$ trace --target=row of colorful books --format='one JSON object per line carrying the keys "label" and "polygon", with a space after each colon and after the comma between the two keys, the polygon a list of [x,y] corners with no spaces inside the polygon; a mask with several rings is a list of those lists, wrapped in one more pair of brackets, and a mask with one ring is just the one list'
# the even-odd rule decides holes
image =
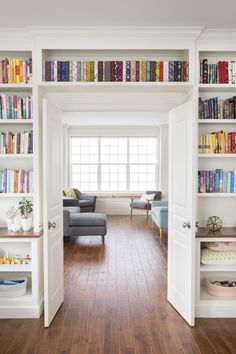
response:
{"label": "row of colorful books", "polygon": [[43,61],[43,75],[42,80],[47,81],[64,82],[62,81],[75,82],[124,82],[122,81],[131,82],[187,82],[189,75],[188,61],[139,61],[131,60],[129,61]]}
{"label": "row of colorful books", "polygon": [[15,95],[9,95],[4,94],[0,95],[0,119],[32,119],[33,115],[33,106],[32,108],[33,103],[32,96],[22,97]]}
{"label": "row of colorful books", "polygon": [[0,132],[0,153],[3,154],[32,154],[33,152],[33,131],[27,132],[13,132],[8,131],[4,132]]}
{"label": "row of colorful books", "polygon": [[236,171],[223,171],[223,169],[217,169],[214,171],[210,171],[202,170],[198,171],[198,192],[201,193],[236,193]]}
{"label": "row of colorful books", "polygon": [[214,64],[210,64],[208,63],[208,59],[201,59],[200,62],[200,84],[236,84],[236,61],[218,61],[218,62]]}
{"label": "row of colorful books", "polygon": [[32,58],[25,60],[20,59],[16,58],[7,58],[3,60],[0,60],[0,84],[19,84],[23,83],[27,84],[32,82]]}
{"label": "row of colorful books", "polygon": [[217,131],[219,132],[205,133],[201,133],[199,134],[198,143],[198,152],[201,154],[219,154],[236,153],[236,132],[230,132],[228,133],[224,131]]}
{"label": "row of colorful books", "polygon": [[4,169],[3,171],[0,171],[0,193],[33,193],[33,171],[17,170]]}
{"label": "row of colorful books", "polygon": [[201,98],[199,98],[199,119],[236,119],[236,96],[232,97],[224,100],[219,97],[215,97],[208,99],[204,100]]}

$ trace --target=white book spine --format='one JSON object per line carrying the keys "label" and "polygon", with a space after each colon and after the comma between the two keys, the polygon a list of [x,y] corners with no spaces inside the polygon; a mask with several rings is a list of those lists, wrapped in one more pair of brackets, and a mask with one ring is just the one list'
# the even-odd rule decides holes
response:
{"label": "white book spine", "polygon": [[58,75],[57,68],[57,61],[54,61],[54,82],[57,82],[58,77],[56,76]]}
{"label": "white book spine", "polygon": [[75,61],[73,61],[73,82],[77,82],[77,62]]}

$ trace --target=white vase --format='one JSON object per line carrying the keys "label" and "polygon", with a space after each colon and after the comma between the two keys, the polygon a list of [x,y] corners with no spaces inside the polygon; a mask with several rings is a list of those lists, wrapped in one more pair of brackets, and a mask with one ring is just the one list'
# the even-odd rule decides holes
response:
{"label": "white vase", "polygon": [[21,220],[23,231],[29,231],[31,229],[32,225],[32,218],[27,218],[29,219],[21,219]]}

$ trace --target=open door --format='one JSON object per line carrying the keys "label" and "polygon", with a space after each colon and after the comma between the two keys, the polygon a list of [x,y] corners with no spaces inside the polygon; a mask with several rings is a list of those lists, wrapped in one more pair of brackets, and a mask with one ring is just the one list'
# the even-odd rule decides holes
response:
{"label": "open door", "polygon": [[195,269],[195,191],[195,163],[196,155],[195,142],[194,113],[193,102],[192,100],[170,111],[169,116],[169,214],[168,237],[168,300],[186,321],[192,326],[194,325],[194,291]]}
{"label": "open door", "polygon": [[44,230],[44,319],[45,327],[48,327],[56,314],[64,299],[64,271],[63,248],[63,219],[62,190],[63,186],[62,179],[63,174],[62,167],[63,158],[62,143],[62,113],[45,99],[43,101],[43,192],[43,208]]}

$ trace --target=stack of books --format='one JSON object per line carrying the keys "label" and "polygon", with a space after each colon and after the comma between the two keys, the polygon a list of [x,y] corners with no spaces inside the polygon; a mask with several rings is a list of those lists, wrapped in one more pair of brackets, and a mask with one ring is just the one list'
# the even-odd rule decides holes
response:
{"label": "stack of books", "polygon": [[24,170],[13,170],[5,169],[2,171],[0,171],[0,193],[33,193],[33,172],[29,172]]}
{"label": "stack of books", "polygon": [[3,60],[0,60],[0,84],[19,84],[23,83],[27,84],[32,82],[32,58],[27,59],[29,60],[25,60],[14,58],[7,58]]}
{"label": "stack of books", "polygon": [[208,59],[201,59],[200,62],[200,84],[236,84],[236,61],[219,61],[215,64],[210,64],[208,63]]}
{"label": "stack of books", "polygon": [[211,99],[202,100],[202,98],[199,98],[199,119],[236,119],[236,96],[233,96],[233,97],[223,100],[219,97],[209,98]]}
{"label": "stack of books", "polygon": [[199,134],[198,143],[198,153],[201,154],[225,154],[229,153],[231,154],[236,153],[236,132],[230,132],[228,133],[224,131],[220,131],[216,132]]}
{"label": "stack of books", "polygon": [[32,114],[32,96],[22,97],[16,96],[18,95],[9,95],[3,94],[1,95],[0,96],[0,119],[32,119],[33,115]]}
{"label": "stack of books", "polygon": [[32,154],[33,152],[33,131],[27,132],[20,132],[16,133],[8,131],[4,132],[0,132],[0,153],[3,154]]}
{"label": "stack of books", "polygon": [[201,193],[236,193],[236,171],[231,171],[227,172],[222,169],[217,169],[214,171],[203,171],[205,170],[198,171],[198,192]]}
{"label": "stack of books", "polygon": [[147,61],[132,60],[128,61],[43,61],[43,74],[42,81],[69,82],[124,82],[122,81],[131,82],[187,82],[189,78],[189,70],[187,61]]}

